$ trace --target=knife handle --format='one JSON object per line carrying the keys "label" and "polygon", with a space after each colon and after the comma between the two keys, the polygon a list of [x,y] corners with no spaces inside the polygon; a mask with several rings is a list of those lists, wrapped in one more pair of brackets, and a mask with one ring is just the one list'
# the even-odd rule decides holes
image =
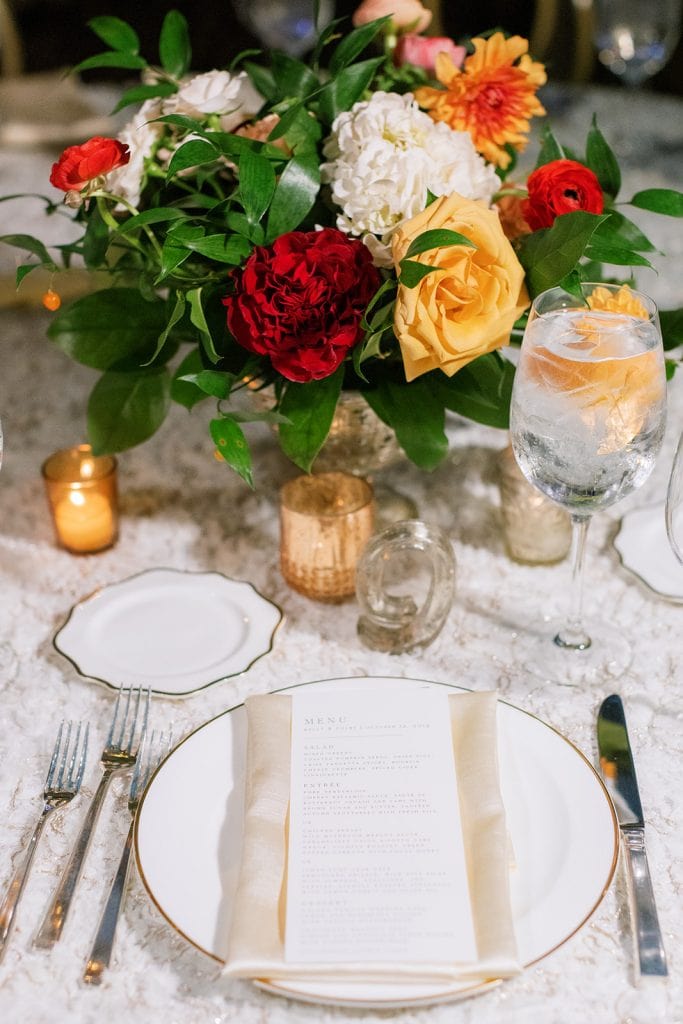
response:
{"label": "knife handle", "polygon": [[621,830],[628,855],[627,864],[631,903],[640,974],[650,976],[668,976],[668,970],[645,847],[644,829],[636,827]]}

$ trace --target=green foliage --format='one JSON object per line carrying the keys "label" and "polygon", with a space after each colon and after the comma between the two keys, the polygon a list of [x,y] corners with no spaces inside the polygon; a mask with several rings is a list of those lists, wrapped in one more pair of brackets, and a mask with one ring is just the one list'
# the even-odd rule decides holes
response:
{"label": "green foliage", "polygon": [[[48,333],[52,341],[71,358],[99,372],[87,410],[89,435],[96,451],[120,451],[142,442],[161,426],[171,400],[189,410],[208,400],[216,409],[209,427],[214,446],[225,462],[253,487],[253,471],[248,441],[241,424],[258,419],[278,426],[281,448],[299,468],[309,472],[327,436],[342,388],[360,388],[370,406],[394,431],[407,456],[424,469],[433,469],[446,455],[445,414],[448,410],[494,428],[507,429],[514,365],[496,351],[473,360],[449,377],[437,369],[407,383],[394,330],[395,306],[400,289],[419,288],[426,275],[439,273],[438,251],[429,266],[418,257],[452,245],[477,248],[465,234],[447,229],[427,230],[413,239],[398,267],[382,268],[381,284],[363,312],[359,338],[337,370],[327,378],[298,384],[277,373],[268,357],[246,351],[229,332],[223,300],[244,281],[242,271],[256,247],[269,246],[286,233],[336,225],[338,214],[320,172],[333,119],[377,90],[405,93],[431,80],[422,68],[394,64],[388,46],[389,16],[347,31],[342,18],[331,22],[321,32],[307,62],[279,52],[244,51],[234,61],[265,100],[261,111],[248,110],[245,120],[273,114],[267,140],[239,134],[224,119],[235,111],[206,114],[163,102],[184,86],[193,63],[187,21],[179,11],[171,10],[163,18],[157,55],[150,61],[140,51],[138,32],[117,16],[94,17],[88,24],[105,49],[78,64],[75,71],[110,67],[141,74],[140,82],[128,82],[114,111],[158,99],[148,115],[157,135],[144,156],[139,202],[107,191],[108,177],[93,180],[82,190],[80,207],[71,212],[80,232],[65,245],[48,246],[30,234],[5,234],[0,240],[27,254],[16,273],[17,286],[37,267],[55,276],[76,261],[111,277],[111,286],[87,295],[56,312]],[[547,125],[542,133],[537,167],[560,159],[577,159],[595,172],[606,199],[602,215],[578,211],[557,217],[551,227],[513,241],[531,296],[557,284],[576,294],[584,280],[631,280],[633,267],[651,267],[658,253],[637,224],[638,209],[682,218],[683,193],[670,189],[645,189],[615,208],[622,182],[617,160],[593,117],[582,158],[570,150]],[[234,396],[249,379],[273,385],[274,407],[265,412],[235,407]],[[683,345],[683,313],[675,310],[660,314],[665,344],[668,351]],[[512,174],[518,153],[508,144],[511,164],[499,177]],[[55,200],[41,196],[47,215],[59,209]],[[513,333],[517,342],[524,326],[521,319]],[[440,198],[428,191],[426,206]]]}

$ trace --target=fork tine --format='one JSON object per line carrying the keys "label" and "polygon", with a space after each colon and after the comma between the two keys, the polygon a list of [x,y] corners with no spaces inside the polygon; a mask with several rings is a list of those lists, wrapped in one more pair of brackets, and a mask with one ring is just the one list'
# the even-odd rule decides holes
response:
{"label": "fork tine", "polygon": [[51,786],[59,754],[64,724],[64,720],[60,724],[52,754],[46,778],[44,787],[47,791]]}
{"label": "fork tine", "polygon": [[71,756],[69,763],[67,778],[66,782],[67,788],[72,789],[74,785],[74,769],[79,748],[80,734],[81,736],[82,723],[78,721],[76,733],[74,740]]}
{"label": "fork tine", "polygon": [[87,760],[89,733],[89,722],[87,722],[84,734],[83,743],[81,750],[81,755],[78,767],[75,783],[75,787],[77,791],[80,789],[84,773]]}
{"label": "fork tine", "polygon": [[123,684],[121,684],[118,693],[110,726],[105,745],[108,747],[112,745],[114,732],[120,708],[121,698],[123,691]]}
{"label": "fork tine", "polygon": [[123,743],[128,716],[130,711],[131,699],[133,693],[132,689],[128,689],[127,694],[127,698],[125,704],[125,708],[121,722],[118,740],[115,744],[115,747],[119,750],[124,749]]}
{"label": "fork tine", "polygon": [[66,737],[64,744],[57,780],[57,788],[61,790],[63,787],[64,777],[72,730],[73,721],[69,721],[67,726]]}

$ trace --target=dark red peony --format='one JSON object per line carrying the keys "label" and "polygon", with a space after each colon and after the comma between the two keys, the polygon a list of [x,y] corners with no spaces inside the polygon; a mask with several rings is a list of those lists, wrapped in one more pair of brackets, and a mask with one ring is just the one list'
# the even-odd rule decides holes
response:
{"label": "dark red peony", "polygon": [[579,162],[567,159],[559,159],[538,167],[529,177],[527,182],[528,198],[523,206],[523,216],[533,231],[552,226],[556,217],[563,214],[580,210],[596,214],[602,213],[604,204],[602,189],[596,176],[590,169]]}
{"label": "dark red peony", "polygon": [[64,191],[80,191],[92,180],[128,163],[130,155],[128,146],[114,139],[103,137],[93,137],[83,144],[66,148],[52,168],[50,179],[52,185]]}
{"label": "dark red peony", "polygon": [[275,370],[288,380],[302,382],[326,378],[335,371],[362,335],[361,320],[365,309],[380,284],[380,275],[372,263],[370,252],[361,241],[349,238],[337,229],[326,228],[319,231],[294,231],[279,237],[270,247],[257,247],[241,269],[235,272],[236,291],[222,300],[227,310],[228,327],[240,345],[252,352],[269,357]]}

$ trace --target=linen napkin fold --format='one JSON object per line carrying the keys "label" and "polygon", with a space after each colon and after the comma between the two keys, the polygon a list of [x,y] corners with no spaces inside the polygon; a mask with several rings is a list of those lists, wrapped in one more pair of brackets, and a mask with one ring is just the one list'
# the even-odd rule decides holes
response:
{"label": "linen napkin fold", "polygon": [[499,787],[496,728],[496,692],[478,692],[449,695],[448,701],[469,888],[478,957],[476,963],[372,962],[295,963],[285,960],[284,949],[290,767],[291,698],[287,695],[261,695],[247,698],[248,731],[245,818],[241,865],[233,912],[225,974],[233,977],[358,982],[404,982],[429,983],[509,977],[519,972],[509,893],[509,848],[504,808]]}

